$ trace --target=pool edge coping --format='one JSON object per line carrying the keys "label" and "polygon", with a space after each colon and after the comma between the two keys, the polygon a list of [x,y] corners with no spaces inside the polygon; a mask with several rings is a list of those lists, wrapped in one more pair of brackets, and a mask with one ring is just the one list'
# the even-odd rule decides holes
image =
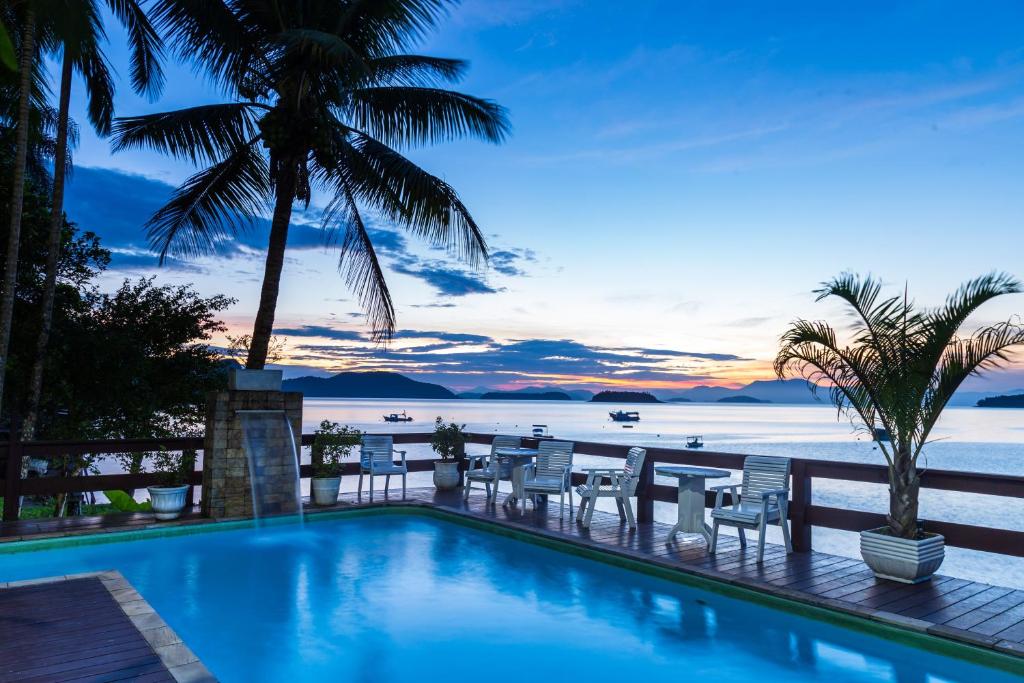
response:
{"label": "pool edge coping", "polygon": [[[544,529],[508,525],[420,500],[405,500],[354,504],[322,510],[308,509],[303,512],[308,524],[350,517],[410,513],[447,520],[461,525],[512,538],[675,582],[881,637],[892,637],[909,646],[1024,676],[1024,647],[1011,641],[1002,641],[881,610],[858,609],[855,605],[799,592],[749,579],[735,578],[712,569],[675,565],[654,557],[578,538],[566,537]],[[0,543],[0,555],[59,548],[254,528],[255,520],[251,518],[203,519],[170,523],[156,523],[136,530],[100,529],[53,534],[42,538],[23,538]],[[264,518],[263,523],[268,527],[295,523],[297,514]]]}
{"label": "pool edge coping", "polygon": [[180,637],[118,570],[104,570],[0,583],[0,590],[12,590],[24,587],[53,584],[82,579],[97,578],[110,596],[150,647],[177,683],[219,683],[217,679]]}

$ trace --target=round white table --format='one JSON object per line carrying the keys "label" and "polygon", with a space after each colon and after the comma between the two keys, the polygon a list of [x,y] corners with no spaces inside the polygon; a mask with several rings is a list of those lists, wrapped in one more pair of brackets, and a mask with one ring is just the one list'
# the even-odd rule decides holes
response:
{"label": "round white table", "polygon": [[503,460],[509,461],[511,466],[510,478],[513,490],[503,502],[503,506],[514,505],[523,497],[524,469],[540,452],[536,449],[517,447],[496,448],[494,453],[499,459],[499,468],[504,464]]}
{"label": "round white table", "polygon": [[705,523],[705,479],[730,477],[730,472],[718,469],[684,466],[655,466],[655,474],[676,478],[678,482],[678,498],[677,523],[669,533],[668,540],[673,540],[677,533],[700,533],[708,544],[711,539],[711,528]]}

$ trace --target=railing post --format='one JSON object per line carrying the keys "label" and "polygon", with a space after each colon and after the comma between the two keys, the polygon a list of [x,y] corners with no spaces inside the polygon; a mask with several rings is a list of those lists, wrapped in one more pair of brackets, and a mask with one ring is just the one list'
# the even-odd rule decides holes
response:
{"label": "railing post", "polygon": [[806,463],[801,460],[794,460],[792,470],[792,486],[791,490],[792,498],[789,509],[792,540],[794,551],[801,552],[808,552],[812,550],[812,526],[807,523],[806,515],[808,506],[812,503],[812,478],[808,476]]}
{"label": "railing post", "polygon": [[21,476],[23,453],[20,438],[20,421],[12,416],[10,423],[10,429],[4,483],[4,492],[3,521],[17,521],[19,517]]}
{"label": "railing post", "polygon": [[652,490],[654,482],[654,465],[653,458],[647,456],[641,469],[637,489],[637,523],[652,523],[654,520],[654,499],[652,496]]}

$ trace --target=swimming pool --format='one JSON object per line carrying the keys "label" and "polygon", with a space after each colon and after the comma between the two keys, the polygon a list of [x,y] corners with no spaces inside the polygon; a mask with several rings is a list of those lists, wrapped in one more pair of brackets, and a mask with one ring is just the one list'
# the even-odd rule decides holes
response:
{"label": "swimming pool", "polygon": [[221,681],[332,680],[376,681],[529,680],[539,678],[590,681],[672,681],[705,679],[714,681],[943,682],[961,681],[1001,683],[1021,680],[1012,674],[889,641],[871,635],[431,517],[404,513],[334,519],[309,524],[240,529],[0,554],[0,582],[107,569],[119,569]]}

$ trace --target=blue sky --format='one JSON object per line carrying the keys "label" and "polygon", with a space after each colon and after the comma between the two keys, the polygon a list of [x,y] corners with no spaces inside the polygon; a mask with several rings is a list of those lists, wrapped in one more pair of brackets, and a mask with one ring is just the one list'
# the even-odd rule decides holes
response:
{"label": "blue sky", "polygon": [[[388,368],[462,387],[528,384],[671,386],[739,382],[768,376],[780,333],[794,316],[841,319],[837,308],[813,302],[812,288],[844,269],[875,274],[931,305],[967,278],[998,268],[1024,278],[1024,149],[1024,6],[1017,2],[771,3],[466,0],[422,47],[426,53],[467,58],[472,66],[460,89],[497,100],[510,110],[514,133],[504,146],[463,142],[409,152],[413,158],[454,185],[486,231],[496,258],[479,273],[379,223],[375,226],[404,332],[386,352],[369,345],[358,309],[335,272],[336,255],[319,247],[315,212],[297,216],[277,319],[295,371]],[[238,332],[250,325],[259,292],[263,233],[249,236],[222,258],[155,269],[140,227],[172,185],[188,176],[189,167],[145,152],[110,155],[109,146],[84,127],[67,206],[69,215],[119,251],[110,280],[153,271],[165,282],[193,282],[203,293],[223,292],[239,299],[226,320]],[[125,115],[183,107],[220,98],[186,67],[169,65],[167,91],[153,104],[120,89],[117,113]],[[1024,295],[990,305],[976,324],[1003,319],[1024,309]],[[1024,387],[1024,375],[1013,371],[988,378],[992,388]],[[120,34],[112,30],[111,61],[127,73]],[[84,124],[83,100],[76,96],[74,116]]]}

